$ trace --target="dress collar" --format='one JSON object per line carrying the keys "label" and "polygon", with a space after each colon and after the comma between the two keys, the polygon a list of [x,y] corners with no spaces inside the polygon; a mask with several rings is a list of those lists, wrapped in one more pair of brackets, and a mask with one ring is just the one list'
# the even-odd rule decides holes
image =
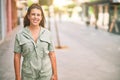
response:
{"label": "dress collar", "polygon": [[[30,30],[29,30],[28,26],[23,29],[22,34],[27,38],[32,38]],[[40,26],[41,27],[39,35],[39,38],[45,31],[45,29],[44,28]]]}

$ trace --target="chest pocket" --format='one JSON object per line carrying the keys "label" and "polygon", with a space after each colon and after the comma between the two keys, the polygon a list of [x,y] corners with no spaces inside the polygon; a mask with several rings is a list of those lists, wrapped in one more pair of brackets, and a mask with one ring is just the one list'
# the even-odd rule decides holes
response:
{"label": "chest pocket", "polygon": [[39,41],[40,39],[40,43],[42,47],[45,52],[48,51],[48,48],[51,42],[49,38],[50,37],[40,37]]}
{"label": "chest pocket", "polygon": [[20,45],[22,49],[22,55],[25,56],[28,54],[32,53],[34,50],[34,46],[33,42],[29,39],[22,38],[20,41]]}

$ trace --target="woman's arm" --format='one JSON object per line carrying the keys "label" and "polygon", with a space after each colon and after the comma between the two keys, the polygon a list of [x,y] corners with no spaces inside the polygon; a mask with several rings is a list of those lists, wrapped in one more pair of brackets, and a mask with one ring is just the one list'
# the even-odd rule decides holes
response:
{"label": "woman's arm", "polygon": [[14,64],[15,76],[16,80],[21,80],[20,74],[20,70],[21,60],[21,54],[19,53],[14,53]]}
{"label": "woman's arm", "polygon": [[58,80],[57,73],[57,66],[56,61],[56,57],[54,52],[49,52],[49,54],[52,66],[53,73],[52,80]]}

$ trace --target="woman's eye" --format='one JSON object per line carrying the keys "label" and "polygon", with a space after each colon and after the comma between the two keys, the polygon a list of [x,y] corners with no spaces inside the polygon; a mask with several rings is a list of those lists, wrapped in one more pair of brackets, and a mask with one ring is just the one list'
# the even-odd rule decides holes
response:
{"label": "woman's eye", "polygon": [[32,13],[32,15],[35,15],[35,13]]}
{"label": "woman's eye", "polygon": [[36,16],[40,16],[42,15],[33,13],[31,15]]}
{"label": "woman's eye", "polygon": [[37,14],[37,16],[40,16],[40,14]]}

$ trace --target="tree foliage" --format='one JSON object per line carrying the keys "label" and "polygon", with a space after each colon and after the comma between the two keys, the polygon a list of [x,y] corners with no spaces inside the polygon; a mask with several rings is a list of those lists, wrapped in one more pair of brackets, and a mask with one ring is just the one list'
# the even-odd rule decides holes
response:
{"label": "tree foliage", "polygon": [[52,4],[53,2],[53,0],[39,0],[39,3],[42,5],[47,5],[48,6]]}

